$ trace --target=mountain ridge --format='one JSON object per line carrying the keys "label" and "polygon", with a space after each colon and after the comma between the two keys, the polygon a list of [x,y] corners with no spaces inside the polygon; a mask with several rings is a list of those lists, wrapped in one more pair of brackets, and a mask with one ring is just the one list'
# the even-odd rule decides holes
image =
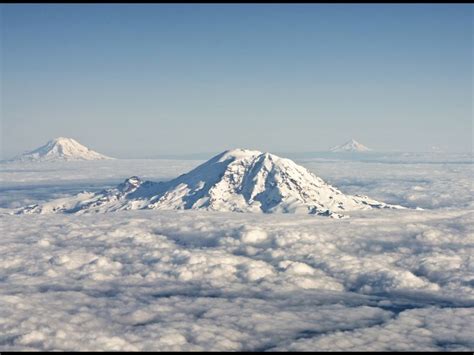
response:
{"label": "mountain ridge", "polygon": [[32,213],[74,213],[107,212],[136,209],[178,210],[197,209],[232,212],[277,213],[299,213],[321,215],[342,218],[344,211],[359,210],[366,210],[374,208],[405,208],[401,206],[387,204],[359,195],[346,195],[292,160],[254,150],[235,149],[222,152],[187,173],[165,182],[142,181],[138,176],[132,176],[114,188],[100,191],[96,193],[84,192],[75,196],[52,201],[41,205],[30,205],[14,212],[19,214]]}

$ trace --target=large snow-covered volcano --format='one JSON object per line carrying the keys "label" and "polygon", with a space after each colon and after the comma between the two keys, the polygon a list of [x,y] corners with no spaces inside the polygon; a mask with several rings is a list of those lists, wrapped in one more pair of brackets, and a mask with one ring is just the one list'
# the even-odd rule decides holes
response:
{"label": "large snow-covered volcano", "polygon": [[365,146],[353,139],[352,139],[347,142],[341,145],[339,145],[335,146],[330,149],[331,152],[365,152],[370,151],[372,150]]}
{"label": "large snow-covered volcano", "polygon": [[114,159],[94,151],[84,146],[72,138],[59,137],[49,141],[44,145],[32,151],[23,154],[10,160],[11,161],[58,161],[81,160],[93,160]]}
{"label": "large snow-covered volcano", "polygon": [[350,196],[329,185],[306,169],[290,160],[267,153],[251,150],[236,149],[223,152],[189,172],[167,182],[143,182],[136,176],[130,178],[115,188],[95,193],[84,192],[74,197],[56,200],[42,205],[33,205],[20,209],[16,213],[42,213],[61,212],[70,213],[103,212],[136,209],[201,209],[217,211],[277,213],[302,213],[341,217],[341,212],[355,210],[364,210],[374,208],[404,208],[376,201],[365,196]]}

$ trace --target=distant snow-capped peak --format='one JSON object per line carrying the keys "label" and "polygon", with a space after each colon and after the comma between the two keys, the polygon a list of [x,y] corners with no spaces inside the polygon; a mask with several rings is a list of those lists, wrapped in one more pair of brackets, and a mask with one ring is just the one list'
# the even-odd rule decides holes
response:
{"label": "distant snow-capped peak", "polygon": [[23,154],[11,160],[16,161],[40,161],[71,160],[93,160],[114,159],[94,151],[88,148],[71,138],[59,137],[49,141],[44,145],[32,151]]}
{"label": "distant snow-capped peak", "polygon": [[352,139],[347,142],[341,145],[338,145],[331,148],[330,151],[335,152],[365,152],[370,151],[372,150],[365,146],[353,139]]}
{"label": "distant snow-capped peak", "polygon": [[343,217],[342,212],[354,210],[365,210],[375,208],[404,208],[399,206],[385,204],[365,196],[357,196],[346,195],[309,171],[291,160],[254,150],[234,149],[219,154],[187,173],[167,182],[144,182],[135,176],[128,179],[114,188],[95,193],[83,193],[74,197],[57,200],[41,205],[34,205],[19,209],[16,213],[43,213],[62,212],[73,213],[106,212],[135,209],[178,210],[191,209],[200,209],[216,211],[272,213],[300,213],[330,216],[337,218]]}

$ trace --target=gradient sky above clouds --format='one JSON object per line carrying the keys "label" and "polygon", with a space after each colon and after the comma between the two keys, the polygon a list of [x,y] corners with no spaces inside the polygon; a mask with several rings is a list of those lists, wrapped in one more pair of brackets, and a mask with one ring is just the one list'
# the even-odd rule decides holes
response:
{"label": "gradient sky above clouds", "polygon": [[472,151],[472,63],[473,5],[355,5],[285,4],[251,5],[238,4],[218,5],[163,4],[1,5],[2,116],[1,121],[2,158],[38,147],[54,136],[69,136],[102,153],[122,157],[221,151],[228,148],[240,147],[270,151],[296,152],[325,150],[352,137],[375,150],[428,151],[434,146],[447,151]]}

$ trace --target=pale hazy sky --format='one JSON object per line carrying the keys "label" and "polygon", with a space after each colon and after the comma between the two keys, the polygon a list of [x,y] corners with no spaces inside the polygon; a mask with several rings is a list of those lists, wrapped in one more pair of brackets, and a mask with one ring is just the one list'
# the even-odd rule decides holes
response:
{"label": "pale hazy sky", "polygon": [[356,5],[283,4],[257,5],[232,4],[224,5],[101,4],[81,5],[7,5],[1,5],[1,122],[2,158],[38,147],[54,136],[68,136],[104,154],[121,157],[218,151],[238,147],[281,152],[319,151],[353,138],[374,149],[424,151],[434,146],[450,151],[471,151],[473,128],[472,122],[473,5],[463,5]]}

